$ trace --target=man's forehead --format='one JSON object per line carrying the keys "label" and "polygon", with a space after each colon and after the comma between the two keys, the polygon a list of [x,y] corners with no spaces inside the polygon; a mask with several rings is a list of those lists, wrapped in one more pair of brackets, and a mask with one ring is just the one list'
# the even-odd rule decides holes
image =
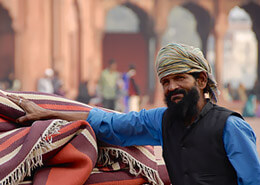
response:
{"label": "man's forehead", "polygon": [[162,77],[161,81],[165,80],[169,78],[170,78],[181,75],[192,75],[188,73],[173,73],[175,74],[170,74],[163,77]]}

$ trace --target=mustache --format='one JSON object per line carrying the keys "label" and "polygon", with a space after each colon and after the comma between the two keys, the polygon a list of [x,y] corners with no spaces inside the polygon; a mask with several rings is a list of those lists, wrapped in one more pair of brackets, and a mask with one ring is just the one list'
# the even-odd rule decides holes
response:
{"label": "mustache", "polygon": [[164,100],[168,107],[172,104],[176,104],[173,102],[172,103],[171,97],[174,95],[179,94],[183,94],[185,98],[186,94],[187,96],[187,91],[186,91],[183,89],[176,89],[173,91],[171,91],[167,93],[169,94],[165,95]]}
{"label": "mustache", "polygon": [[178,94],[183,94],[184,96],[188,93],[183,89],[175,89],[174,91],[170,91],[166,96],[167,99],[171,99],[171,96]]}

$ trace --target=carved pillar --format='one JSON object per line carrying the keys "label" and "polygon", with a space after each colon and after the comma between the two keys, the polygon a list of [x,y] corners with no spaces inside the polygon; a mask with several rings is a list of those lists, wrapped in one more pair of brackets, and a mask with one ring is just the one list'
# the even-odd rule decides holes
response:
{"label": "carved pillar", "polygon": [[92,2],[92,7],[90,20],[88,21],[91,21],[90,35],[93,37],[89,37],[89,43],[93,44],[88,46],[91,47],[90,56],[91,61],[89,61],[88,70],[89,75],[88,76],[89,84],[89,88],[90,94],[95,94],[96,87],[98,80],[99,80],[102,69],[102,62],[103,50],[102,52],[103,41],[105,22],[106,10],[102,1],[98,0],[96,0]]}
{"label": "carved pillar", "polygon": [[62,60],[61,43],[61,39],[62,41],[61,34],[61,29],[62,31],[61,22],[62,24],[61,19],[62,15],[61,14],[61,7],[62,9],[61,1],[58,0],[50,2],[52,3],[51,7],[52,7],[52,29],[52,67],[55,69],[62,69],[63,63],[62,65],[63,58]]}
{"label": "carved pillar", "polygon": [[215,72],[216,80],[218,84],[218,87],[221,91],[222,87],[222,78],[223,60],[223,56],[224,50],[223,52],[224,44],[224,38],[226,31],[228,27],[227,13],[224,10],[224,0],[218,0],[220,1],[216,1],[216,6],[215,23],[214,27],[215,45]]}
{"label": "carved pillar", "polygon": [[[51,60],[50,37],[50,0],[45,1],[35,0],[25,0],[21,1],[17,1],[18,11],[17,16],[17,21],[16,25],[19,30],[16,32],[15,45],[16,52],[15,63],[15,70],[17,73],[17,77],[21,80],[22,84],[22,90],[27,91],[32,91],[36,90],[37,79],[41,77],[44,73],[45,69],[51,66]],[[39,24],[39,19],[40,21],[41,24]]]}
{"label": "carved pillar", "polygon": [[[158,77],[155,66],[154,68],[155,76],[155,89],[153,103],[155,107],[165,106],[163,99],[164,95],[163,89]],[[161,45],[163,34],[164,33],[158,34],[157,32],[157,40],[155,56],[154,62],[155,60],[156,62],[156,58],[158,53],[162,46]]]}
{"label": "carved pillar", "polygon": [[[157,1],[155,5],[154,14],[153,13],[154,26],[155,30],[156,46],[154,56],[154,62],[155,62],[158,52],[161,49],[162,45],[161,46],[163,36],[168,26],[168,22],[167,22],[169,14],[171,10],[170,2],[168,1]],[[155,77],[155,88],[154,92],[153,105],[156,107],[165,105],[163,99],[163,90],[158,78],[155,67],[154,69]]]}
{"label": "carved pillar", "polygon": [[211,32],[212,28],[212,18],[208,11],[204,8],[193,3],[188,3],[183,5],[183,7],[187,9],[195,16],[197,23],[196,29],[201,39],[202,47],[202,52],[203,52],[205,56],[207,52],[207,44],[209,33]]}

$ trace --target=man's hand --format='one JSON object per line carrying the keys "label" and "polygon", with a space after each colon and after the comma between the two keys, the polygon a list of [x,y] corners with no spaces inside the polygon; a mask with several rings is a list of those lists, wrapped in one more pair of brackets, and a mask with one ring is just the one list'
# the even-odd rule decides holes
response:
{"label": "man's hand", "polygon": [[7,95],[8,98],[13,102],[19,106],[24,110],[26,114],[23,116],[22,116],[15,121],[18,123],[24,123],[30,121],[41,120],[48,119],[52,119],[51,115],[51,110],[45,109],[41,107],[33,102],[20,96],[11,95]]}
{"label": "man's hand", "polygon": [[22,116],[15,121],[18,123],[24,123],[30,121],[42,120],[51,119],[61,119],[69,121],[86,120],[88,116],[89,112],[75,111],[71,112],[67,111],[56,111],[45,109],[41,107],[33,102],[20,96],[11,95],[7,95],[8,98],[13,102],[19,106],[24,110],[26,114],[23,116]]}

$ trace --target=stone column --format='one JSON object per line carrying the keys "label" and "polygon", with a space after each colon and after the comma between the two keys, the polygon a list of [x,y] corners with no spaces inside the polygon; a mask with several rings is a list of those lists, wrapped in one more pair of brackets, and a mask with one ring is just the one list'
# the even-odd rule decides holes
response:
{"label": "stone column", "polygon": [[224,49],[223,51],[224,45],[224,38],[226,31],[228,27],[227,12],[224,11],[224,0],[218,0],[220,1],[216,1],[216,10],[215,19],[216,21],[214,26],[215,46],[215,72],[216,80],[218,84],[218,88],[221,90],[223,85],[222,76],[223,63],[223,59]]}
{"label": "stone column", "polygon": [[[155,89],[154,94],[153,105],[156,107],[160,107],[165,105],[163,99],[164,101],[164,94],[163,89],[157,74],[156,69],[154,69],[155,75]],[[159,50],[160,50],[162,46],[161,47],[161,42],[163,34],[157,34],[157,46],[155,54],[155,61],[157,56]]]}
{"label": "stone column", "polygon": [[105,18],[107,9],[106,8],[101,0],[94,0],[96,1],[92,1],[92,4],[91,17],[89,17],[89,21],[91,22],[89,33],[91,37],[88,37],[89,47],[90,48],[89,53],[89,57],[90,61],[88,63],[88,70],[89,92],[92,96],[93,95],[95,94],[96,86],[101,74],[103,62],[102,63],[103,57],[102,59],[103,53],[103,47],[102,49],[103,44],[103,40],[105,25]]}
{"label": "stone column", "polygon": [[16,32],[16,41],[17,46],[15,47],[16,51],[15,52],[20,56],[15,58],[15,70],[17,73],[19,79],[21,79],[22,85],[22,90],[27,91],[35,91],[36,89],[37,80],[44,75],[44,69],[51,67],[51,59],[50,38],[51,34],[50,29],[50,0],[43,1],[39,0],[24,0],[22,1],[17,1],[18,11],[20,16],[17,21],[23,23],[18,32]]}
{"label": "stone column", "polygon": [[62,61],[63,61],[61,51],[61,39],[62,41],[61,34],[62,30],[61,23],[61,16],[62,18],[61,10],[62,8],[61,1],[57,0],[50,2],[53,4],[51,5],[52,11],[51,9],[52,17],[51,21],[52,27],[52,46],[51,44],[52,50],[52,64],[54,69],[59,70],[57,69],[62,69],[63,64]]}
{"label": "stone column", "polygon": [[[169,14],[171,10],[169,3],[169,2],[162,1],[158,1],[156,5],[155,13],[154,13],[153,17],[155,25],[156,41],[156,47],[154,55],[155,56],[154,60],[156,60],[157,55],[162,46],[161,44],[163,35],[165,32],[167,28],[168,24],[168,22],[167,22]],[[163,106],[165,105],[163,99],[164,99],[163,95],[164,96],[163,90],[157,75],[156,70],[157,69],[154,69],[155,75],[155,88],[153,102],[153,106],[157,107],[159,106]]]}

